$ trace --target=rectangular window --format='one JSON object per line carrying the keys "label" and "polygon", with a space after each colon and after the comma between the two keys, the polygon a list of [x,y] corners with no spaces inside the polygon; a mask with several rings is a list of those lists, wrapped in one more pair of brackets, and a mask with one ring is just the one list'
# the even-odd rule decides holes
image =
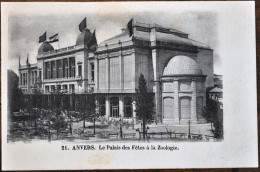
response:
{"label": "rectangular window", "polygon": [[56,64],[54,60],[52,63],[51,61],[52,67],[52,78],[56,78]]}
{"label": "rectangular window", "polygon": [[49,86],[45,86],[45,92],[48,93],[49,91]]}
{"label": "rectangular window", "polygon": [[95,80],[95,72],[94,63],[90,63],[91,69],[91,81],[94,82]]}
{"label": "rectangular window", "polygon": [[65,69],[64,73],[64,77],[67,78],[68,76],[69,69],[68,64],[68,59],[65,59],[64,62],[64,69]]}
{"label": "rectangular window", "polygon": [[23,84],[21,85],[25,85],[25,73],[23,73]]}
{"label": "rectangular window", "polygon": [[41,82],[42,73],[43,72],[39,71],[39,76],[38,77]]}
{"label": "rectangular window", "polygon": [[49,61],[47,64],[47,79],[50,79],[51,77],[51,71],[50,66],[51,68],[50,63]]}
{"label": "rectangular window", "polygon": [[57,90],[61,91],[59,90],[61,90],[61,85],[57,85]]}
{"label": "rectangular window", "polygon": [[51,91],[54,92],[55,90],[55,86],[53,84],[51,87]]}
{"label": "rectangular window", "polygon": [[34,84],[38,83],[37,82],[37,71],[34,71]]}
{"label": "rectangular window", "polygon": [[74,92],[75,88],[74,89],[74,84],[70,84],[69,87],[70,92]]}
{"label": "rectangular window", "polygon": [[62,78],[63,76],[62,75],[63,69],[62,64],[62,60],[58,60],[57,63],[57,78]]}
{"label": "rectangular window", "polygon": [[82,65],[78,65],[78,76],[82,76]]}
{"label": "rectangular window", "polygon": [[63,91],[67,91],[68,88],[67,85],[63,85]]}
{"label": "rectangular window", "polygon": [[25,73],[25,85],[27,85],[27,73]]}
{"label": "rectangular window", "polygon": [[70,63],[71,69],[70,73],[70,77],[75,77],[75,58],[71,58]]}

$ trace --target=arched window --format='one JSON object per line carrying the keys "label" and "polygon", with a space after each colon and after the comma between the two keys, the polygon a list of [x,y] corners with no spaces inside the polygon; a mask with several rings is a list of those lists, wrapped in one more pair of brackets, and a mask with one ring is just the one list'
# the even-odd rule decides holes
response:
{"label": "arched window", "polygon": [[125,97],[124,100],[124,117],[129,118],[133,117],[132,116],[132,98],[130,97]]}
{"label": "arched window", "polygon": [[191,98],[189,97],[181,97],[180,100],[180,119],[190,119],[191,107]]}
{"label": "arched window", "polygon": [[120,117],[119,116],[119,98],[117,97],[111,97],[110,100],[110,116],[116,118]]}
{"label": "arched window", "polygon": [[163,114],[164,118],[173,118],[174,116],[174,99],[171,97],[167,97],[163,99]]}

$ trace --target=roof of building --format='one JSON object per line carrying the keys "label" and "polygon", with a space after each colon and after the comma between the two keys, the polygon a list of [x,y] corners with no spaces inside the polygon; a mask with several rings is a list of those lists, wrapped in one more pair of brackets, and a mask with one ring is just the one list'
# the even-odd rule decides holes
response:
{"label": "roof of building", "polygon": [[39,54],[50,51],[54,50],[53,46],[48,42],[46,41],[47,42],[43,42],[43,44],[39,47],[38,51],[38,55]]}
{"label": "roof of building", "polygon": [[[191,46],[195,46],[199,48],[202,48],[209,49],[211,48],[207,45],[194,40],[188,38],[188,34],[185,33],[172,28],[164,27],[157,24],[148,24],[137,22],[135,22],[134,26],[138,28],[140,28],[135,30],[134,37],[136,40],[150,41],[150,32],[151,28],[156,28],[156,39],[157,41],[173,43],[178,44],[182,44]],[[119,34],[100,43],[99,46],[100,47],[107,45],[116,44],[119,42],[124,42],[133,40],[132,39],[132,35],[130,38],[128,29],[125,29],[124,32],[123,32]]]}
{"label": "roof of building", "polygon": [[76,43],[76,45],[83,44],[87,44],[90,40],[92,36],[92,34],[89,29],[85,28],[79,35],[77,38]]}
{"label": "roof of building", "polygon": [[218,87],[215,87],[209,91],[211,93],[213,92],[222,93],[223,91],[224,90]]}
{"label": "roof of building", "polygon": [[164,70],[163,75],[202,75],[202,71],[199,66],[192,58],[185,56],[174,56],[176,57],[171,58]]}

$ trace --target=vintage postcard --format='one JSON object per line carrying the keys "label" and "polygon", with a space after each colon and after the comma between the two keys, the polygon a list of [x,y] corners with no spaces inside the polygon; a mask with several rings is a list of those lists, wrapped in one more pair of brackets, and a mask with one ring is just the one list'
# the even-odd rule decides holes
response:
{"label": "vintage postcard", "polygon": [[257,129],[256,82],[255,15],[254,2],[144,2],[52,3],[1,3],[1,41],[2,119],[2,170],[117,169],[184,168],[258,167]]}

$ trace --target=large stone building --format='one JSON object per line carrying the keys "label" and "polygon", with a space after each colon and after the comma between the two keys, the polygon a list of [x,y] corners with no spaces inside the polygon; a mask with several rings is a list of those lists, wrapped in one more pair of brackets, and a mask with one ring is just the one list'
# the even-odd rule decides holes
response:
{"label": "large stone building", "polygon": [[[30,94],[36,87],[41,88],[46,95],[55,90],[61,90],[67,93],[83,94],[87,92],[102,95],[99,101],[101,115],[113,118],[117,118],[122,115],[125,118],[136,118],[135,110],[136,106],[135,99],[138,87],[138,80],[141,73],[145,76],[149,92],[154,95],[155,109],[155,116],[158,122],[177,124],[186,124],[190,119],[192,123],[201,123],[205,122],[201,115],[202,108],[205,104],[206,98],[206,88],[214,86],[213,75],[213,50],[208,46],[188,38],[188,34],[174,29],[160,26],[156,24],[149,24],[137,22],[133,22],[131,28],[122,29],[122,33],[100,43],[99,45],[87,46],[93,34],[90,30],[86,28],[81,32],[76,40],[75,45],[69,47],[58,49],[54,49],[50,43],[45,42],[39,47],[37,58],[37,64],[27,64],[19,67],[20,77],[20,87],[24,93]],[[72,104],[76,104],[77,100],[71,100]]]}

